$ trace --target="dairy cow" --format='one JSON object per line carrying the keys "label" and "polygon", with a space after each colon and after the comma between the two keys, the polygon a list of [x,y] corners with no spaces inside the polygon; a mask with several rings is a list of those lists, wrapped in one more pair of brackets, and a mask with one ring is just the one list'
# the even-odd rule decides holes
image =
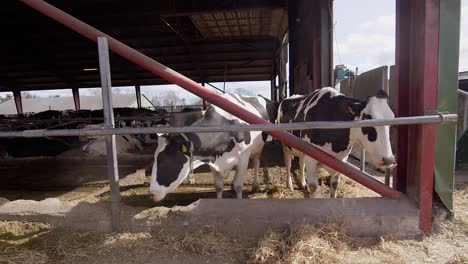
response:
{"label": "dairy cow", "polygon": [[[118,155],[129,153],[135,153],[143,150],[143,144],[141,140],[131,135],[115,135],[116,145],[116,151]],[[83,151],[90,156],[106,156],[107,154],[106,140],[105,137],[98,137],[93,139],[83,147]]]}
{"label": "dairy cow", "polygon": [[[255,171],[253,188],[258,187],[258,172],[261,154],[266,137],[262,132],[253,131],[251,132],[192,133],[166,135],[158,138],[158,144],[155,154],[149,191],[150,195],[155,202],[162,200],[168,193],[174,191],[194,169],[204,164],[208,164],[213,174],[217,194],[217,198],[222,198],[223,186],[223,180],[228,177],[230,171],[235,169],[236,173],[232,185],[236,193],[237,198],[241,200],[244,178],[245,174],[248,168],[249,158],[253,160]],[[243,97],[233,94],[224,94],[225,98],[258,116],[274,122],[277,108],[275,103],[261,97]],[[217,107],[212,105],[207,110],[202,118],[192,125],[196,126],[215,126],[245,124],[245,122]]]}
{"label": "dairy cow", "polygon": [[[284,123],[314,121],[346,121],[372,119],[380,119],[395,118],[389,106],[387,94],[381,90],[375,95],[363,101],[347,97],[332,88],[326,87],[315,91],[309,95],[293,96],[282,101],[279,107],[277,122]],[[349,128],[345,129],[310,129],[293,131],[293,134],[342,161],[346,162],[354,143],[361,144],[368,153],[367,160],[382,167],[393,167],[397,165],[391,148],[389,130],[389,126],[379,126],[377,127]],[[284,159],[287,170],[287,187],[293,189],[290,172],[292,156],[299,156],[300,180],[300,187],[307,189],[304,174],[304,168],[307,172],[308,188],[312,198],[319,183],[316,177],[317,161],[283,144]],[[336,197],[336,190],[339,180],[339,173],[325,166],[331,175],[330,184],[332,198]]]}

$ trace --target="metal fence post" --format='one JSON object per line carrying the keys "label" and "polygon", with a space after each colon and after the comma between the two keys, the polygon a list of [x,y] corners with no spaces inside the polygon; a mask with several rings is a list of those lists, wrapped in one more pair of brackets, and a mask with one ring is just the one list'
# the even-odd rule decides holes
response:
{"label": "metal fence post", "polygon": [[[98,37],[99,64],[100,68],[100,74],[102,90],[103,109],[104,117],[104,128],[114,128],[114,120],[112,100],[111,81],[108,42],[106,37]],[[119,182],[118,163],[116,149],[116,145],[115,134],[106,136],[107,158],[108,174],[111,193],[111,204],[112,226],[114,231],[120,231],[120,200],[121,200],[119,188]]]}
{"label": "metal fence post", "polygon": [[362,148],[361,158],[360,163],[361,161],[360,166],[360,170],[364,172],[365,171],[366,157],[366,152],[364,148]]}

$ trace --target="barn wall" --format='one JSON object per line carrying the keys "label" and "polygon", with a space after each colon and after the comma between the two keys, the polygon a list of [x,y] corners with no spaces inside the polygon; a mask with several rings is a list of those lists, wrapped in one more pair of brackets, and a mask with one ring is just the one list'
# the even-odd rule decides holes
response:
{"label": "barn wall", "polygon": [[[461,5],[460,0],[440,0],[439,52],[439,65],[438,69],[439,73],[438,79],[437,102],[437,111],[444,112],[457,113],[457,104],[458,82],[460,23],[460,13]],[[455,155],[456,131],[456,123],[436,127],[436,148],[434,169],[435,179],[435,190],[443,202],[448,208],[453,209],[453,190]]]}

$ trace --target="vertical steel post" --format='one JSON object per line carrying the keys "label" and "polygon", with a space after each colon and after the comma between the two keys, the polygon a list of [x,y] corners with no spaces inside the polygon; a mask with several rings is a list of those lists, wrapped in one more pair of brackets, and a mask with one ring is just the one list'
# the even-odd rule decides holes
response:
{"label": "vertical steel post", "polygon": [[[411,29],[411,1],[403,0],[396,0],[396,52],[395,83],[394,100],[396,116],[401,117],[409,116],[409,107],[410,76],[411,58],[410,60],[411,49],[410,45]],[[393,182],[393,187],[399,191],[405,193],[407,189],[407,183],[408,151],[409,147],[408,134],[408,126],[399,126],[396,130],[397,149],[395,150],[397,154],[398,164]]]}
{"label": "vertical steel post", "polygon": [[[206,110],[207,108],[207,104],[205,99],[203,98],[202,100],[203,110]],[[204,88],[205,86],[205,82],[202,82],[201,84]]]}
{"label": "vertical steel post", "polygon": [[141,93],[141,89],[139,84],[136,84],[135,87],[136,97],[137,101],[137,105],[138,109],[142,108]]}
{"label": "vertical steel post", "polygon": [[19,115],[23,114],[23,110],[22,101],[21,91],[18,90],[14,90],[13,93],[15,104],[17,111],[18,115]]}
{"label": "vertical steel post", "polygon": [[75,110],[80,110],[81,108],[80,104],[80,100],[79,89],[75,87],[76,88],[72,88],[73,99],[74,99]]}
{"label": "vertical steel post", "polygon": [[361,162],[360,167],[361,171],[365,172],[363,171],[365,171],[366,157],[366,152],[364,148],[362,148],[361,160],[359,161]]}
{"label": "vertical steel post", "polygon": [[[104,118],[104,127],[109,128],[114,128],[114,119],[112,102],[111,81],[109,58],[108,39],[104,37],[98,37],[99,64],[102,90],[102,94]],[[108,174],[111,193],[111,204],[112,226],[114,231],[120,231],[120,205],[119,178],[117,157],[115,135],[106,136],[107,158]]]}
{"label": "vertical steel post", "polygon": [[385,172],[385,185],[390,186],[390,179],[393,173],[393,169],[386,169]]}

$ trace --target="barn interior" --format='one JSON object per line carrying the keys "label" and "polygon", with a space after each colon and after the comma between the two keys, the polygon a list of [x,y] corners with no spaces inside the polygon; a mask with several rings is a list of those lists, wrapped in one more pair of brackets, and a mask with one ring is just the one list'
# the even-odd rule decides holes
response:
{"label": "barn interior", "polygon": [[[272,99],[280,101],[290,94],[305,94],[321,87],[333,86],[333,0],[262,0],[198,1],[176,0],[164,1],[84,0],[80,1],[48,0],[47,2],[104,32],[199,83],[242,81],[270,81]],[[75,109],[80,114],[80,88],[101,87],[97,45],[91,41],[18,1],[4,1],[0,10],[0,22],[4,25],[6,37],[0,43],[0,91],[13,93],[18,114],[23,113],[21,91],[31,91],[57,89],[72,89]],[[425,43],[418,43],[420,36],[411,36],[409,28],[415,28],[422,34],[441,33],[440,46],[456,42],[454,32],[447,32],[438,24],[451,23],[447,18],[456,13],[458,7],[449,5],[435,8],[434,12],[446,11],[436,23],[429,24],[425,18],[432,15],[416,11],[431,7],[424,1],[397,1],[396,113],[400,116],[425,115],[427,110],[438,108],[433,99],[439,95],[442,103],[446,98],[450,103],[454,91],[443,89],[454,80],[448,74],[429,69],[427,65],[440,65],[444,63],[453,68],[453,63],[441,60],[452,55],[456,49],[431,50],[431,38],[425,38]],[[50,186],[57,175],[70,180],[64,183],[74,187],[97,180],[93,175],[98,174],[101,180],[106,178],[106,157],[96,158],[74,153],[81,151],[82,143],[78,143],[68,156],[31,158],[0,159],[0,174],[8,180],[9,187],[23,188],[32,181],[41,186]],[[435,161],[426,159],[434,150],[435,139],[432,133],[417,134],[428,127],[404,128],[399,129],[398,145],[408,146],[408,142],[416,142],[413,146],[397,148],[400,163],[393,187],[427,206],[428,198],[420,195],[428,191],[424,181],[430,173],[422,168],[433,167]],[[113,87],[134,86],[138,99],[142,85],[168,84],[167,81],[144,70],[116,54],[111,53],[111,74]],[[78,121],[72,117],[46,116],[47,122],[39,116],[28,118],[21,116],[2,119],[2,130],[74,128]],[[145,170],[151,162],[152,151],[150,146],[138,155],[119,155],[121,178],[136,170]],[[450,149],[436,154],[446,156],[446,162],[440,166],[447,175],[454,171],[449,165]],[[279,154],[277,159],[269,157],[273,164],[281,164],[280,148],[273,146],[267,153]],[[96,124],[102,120],[86,112],[85,124]],[[154,111],[149,114],[154,119],[172,119],[168,114]],[[451,127],[443,131],[440,138],[450,141],[453,131]],[[424,78],[425,74],[440,77],[440,91],[435,80]],[[439,186],[451,181],[448,176],[439,178]],[[126,120],[144,120],[138,112]],[[443,105],[440,109],[454,112],[451,103]],[[286,82],[286,65],[289,61],[289,78]],[[432,54],[440,54],[441,61],[435,59]],[[451,190],[446,188],[445,193],[451,197]],[[423,79],[425,85],[415,85]],[[13,149],[19,149],[20,144],[14,144]],[[416,43],[424,48],[415,48]],[[414,98],[412,105],[407,100]]]}
{"label": "barn interior", "polygon": [[[273,81],[272,95],[279,99],[280,82],[285,95],[285,68],[287,60],[284,50],[285,37],[288,30],[288,5],[287,1],[196,1],[141,1],[137,3],[126,1],[79,1],[47,1],[57,7],[199,83],[243,81]],[[2,60],[0,67],[0,91],[13,93],[18,116],[4,116],[0,122],[2,131],[37,129],[66,129],[81,128],[102,123],[102,111],[85,109],[80,99],[80,89],[101,87],[97,44],[89,40],[18,1],[7,1],[1,6],[1,19],[10,37],[1,42]],[[98,181],[106,181],[106,159],[104,155],[95,155],[85,151],[86,145],[94,139],[79,137],[24,139],[3,139],[1,166],[3,197],[12,198],[34,198],[35,194],[45,191],[58,192],[62,189],[71,189]],[[183,113],[169,113],[163,109],[148,110],[141,108],[141,86],[169,83],[116,54],[110,53],[112,87],[134,86],[139,109],[114,109],[117,128],[123,124],[142,123],[148,120],[169,122],[173,126],[189,125],[203,113],[197,109]],[[75,111],[47,111],[40,113],[24,113],[22,91],[54,90],[52,89],[72,89]],[[137,171],[146,170],[151,166],[155,144],[143,144],[143,148],[119,154],[119,170],[122,178]],[[19,196],[10,190],[30,189]],[[275,85],[275,77],[281,72],[281,76]],[[41,180],[31,181],[31,177]],[[206,167],[198,171],[205,172]]]}

